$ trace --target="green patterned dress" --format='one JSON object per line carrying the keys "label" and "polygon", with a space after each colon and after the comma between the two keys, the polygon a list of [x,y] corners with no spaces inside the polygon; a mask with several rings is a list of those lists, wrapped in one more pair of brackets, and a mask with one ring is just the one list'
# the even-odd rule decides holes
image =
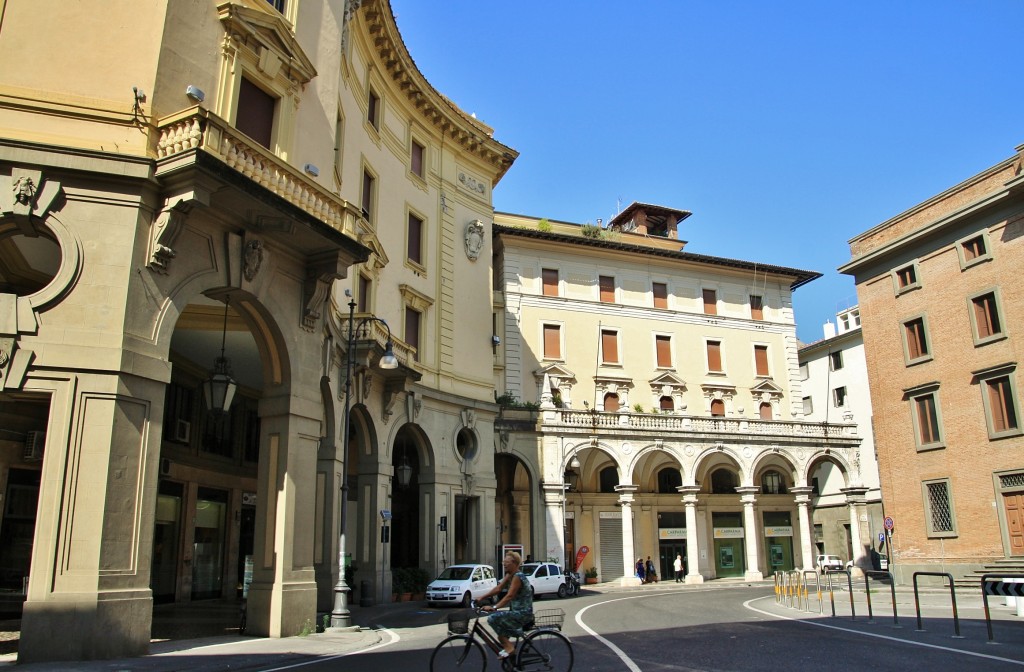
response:
{"label": "green patterned dress", "polygon": [[509,604],[509,610],[495,613],[488,617],[488,623],[497,634],[510,638],[523,636],[523,626],[533,619],[533,592],[532,587],[527,578],[522,572],[516,572],[513,576],[518,577],[521,582],[521,586],[519,591]]}

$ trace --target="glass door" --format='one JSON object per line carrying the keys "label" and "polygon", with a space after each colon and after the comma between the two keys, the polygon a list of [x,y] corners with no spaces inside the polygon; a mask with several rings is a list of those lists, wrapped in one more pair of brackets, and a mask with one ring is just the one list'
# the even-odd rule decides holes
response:
{"label": "glass door", "polygon": [[165,481],[160,481],[156,509],[151,571],[151,585],[154,603],[174,602],[176,598],[177,574],[181,528],[181,508],[183,488],[181,484]]}
{"label": "glass door", "polygon": [[227,491],[200,487],[197,494],[193,548],[192,579],[192,600],[209,599],[221,597],[224,568],[227,498]]}

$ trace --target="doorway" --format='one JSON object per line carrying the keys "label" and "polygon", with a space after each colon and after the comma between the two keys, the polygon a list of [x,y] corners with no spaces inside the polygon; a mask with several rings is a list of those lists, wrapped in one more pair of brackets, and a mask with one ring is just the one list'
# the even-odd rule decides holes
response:
{"label": "doorway", "polygon": [[659,551],[660,581],[666,581],[670,579],[674,580],[674,563],[677,555],[681,556],[683,565],[683,575],[685,576],[687,568],[686,540],[662,540],[659,545]]}
{"label": "doorway", "polygon": [[181,529],[181,510],[183,491],[183,486],[179,483],[167,481],[160,481],[158,490],[151,569],[151,588],[155,604],[174,602],[176,598]]}
{"label": "doorway", "polygon": [[223,591],[223,580],[228,492],[221,490],[198,487],[195,514],[195,526],[193,542],[192,575],[192,589],[191,596],[193,600],[221,598]]}
{"label": "doorway", "polygon": [[1024,493],[1003,493],[1004,510],[1006,516],[1009,552],[1010,556],[1024,556]]}

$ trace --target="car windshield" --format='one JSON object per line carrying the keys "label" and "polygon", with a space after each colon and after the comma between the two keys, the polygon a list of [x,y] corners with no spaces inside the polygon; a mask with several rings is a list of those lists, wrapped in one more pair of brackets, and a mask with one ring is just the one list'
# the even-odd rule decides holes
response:
{"label": "car windshield", "polygon": [[469,579],[472,573],[473,569],[472,567],[461,567],[453,566],[445,569],[437,578],[437,580],[446,580],[450,581],[459,580],[464,580]]}
{"label": "car windshield", "polygon": [[522,565],[521,570],[525,575],[531,576],[535,573],[537,569],[540,565],[535,563],[530,563]]}

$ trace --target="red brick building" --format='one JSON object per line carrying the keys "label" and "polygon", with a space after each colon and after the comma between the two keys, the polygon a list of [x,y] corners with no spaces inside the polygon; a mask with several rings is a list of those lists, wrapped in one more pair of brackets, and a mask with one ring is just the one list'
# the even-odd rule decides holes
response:
{"label": "red brick building", "polygon": [[987,566],[1024,558],[1024,458],[1020,398],[1024,347],[1024,287],[1018,274],[1024,262],[1024,148],[1014,156],[850,240],[852,259],[838,270],[856,277],[874,416],[874,428],[885,514],[895,520],[892,548],[897,576],[909,583],[913,571],[949,571],[959,578]]}

